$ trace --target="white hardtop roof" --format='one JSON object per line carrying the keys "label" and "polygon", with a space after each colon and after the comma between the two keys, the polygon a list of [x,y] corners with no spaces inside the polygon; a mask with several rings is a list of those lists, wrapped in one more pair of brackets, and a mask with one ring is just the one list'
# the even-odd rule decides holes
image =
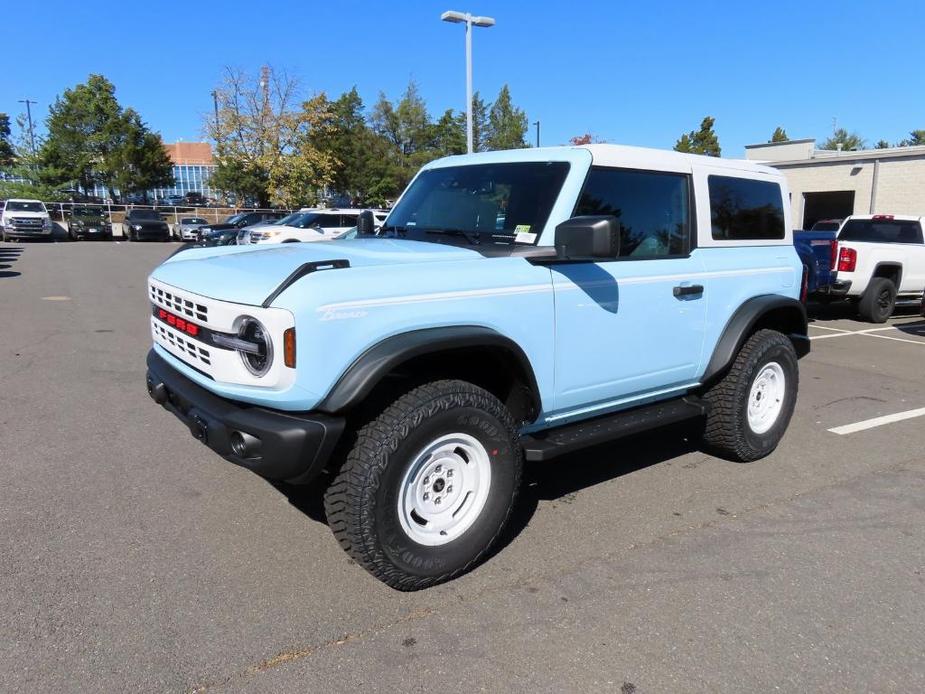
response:
{"label": "white hardtop roof", "polygon": [[442,158],[428,164],[426,168],[448,166],[491,163],[559,160],[570,161],[580,160],[583,152],[590,153],[594,165],[647,169],[685,171],[697,167],[706,167],[733,171],[761,173],[781,178],[781,173],[774,168],[743,159],[726,159],[659,149],[611,144],[590,144],[588,145],[529,148],[450,156]]}
{"label": "white hardtop roof", "polygon": [[42,201],[35,199],[25,199],[11,198],[5,201],[8,203],[12,202],[27,203],[38,203],[42,204]]}

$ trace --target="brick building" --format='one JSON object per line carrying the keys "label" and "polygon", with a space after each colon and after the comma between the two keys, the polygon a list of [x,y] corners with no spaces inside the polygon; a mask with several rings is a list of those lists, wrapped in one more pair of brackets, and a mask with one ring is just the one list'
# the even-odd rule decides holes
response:
{"label": "brick building", "polygon": [[842,218],[850,214],[898,214],[925,215],[925,146],[906,147],[853,151],[817,150],[814,138],[746,146],[746,159],[765,163],[781,170],[787,178],[791,192],[793,223],[796,228],[809,228],[819,219]]}

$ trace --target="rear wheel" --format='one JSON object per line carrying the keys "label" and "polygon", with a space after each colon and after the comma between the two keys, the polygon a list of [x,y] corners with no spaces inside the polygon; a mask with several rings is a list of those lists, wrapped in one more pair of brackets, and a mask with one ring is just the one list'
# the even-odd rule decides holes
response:
{"label": "rear wheel", "polygon": [[743,462],[756,460],[769,454],[776,448],[787,428],[795,406],[798,388],[798,370],[796,353],[790,340],[780,332],[764,329],[750,336],[738,353],[730,369],[723,378],[707,391],[704,397],[708,407],[704,436],[706,445],[722,457]]}
{"label": "rear wheel", "polygon": [[513,507],[521,476],[522,454],[513,418],[501,402],[485,390],[463,381],[449,380],[425,384],[400,397],[358,432],[356,442],[324,498],[329,526],[345,551],[376,578],[399,590],[418,590],[455,577],[475,565],[500,536]]}
{"label": "rear wheel", "polygon": [[885,323],[892,314],[895,308],[897,289],[894,283],[886,278],[873,278],[860,300],[858,306],[859,315],[863,320],[874,323]]}

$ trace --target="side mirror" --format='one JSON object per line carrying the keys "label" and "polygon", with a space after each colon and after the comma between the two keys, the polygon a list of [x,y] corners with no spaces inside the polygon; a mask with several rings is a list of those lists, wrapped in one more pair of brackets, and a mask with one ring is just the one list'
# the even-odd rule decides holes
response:
{"label": "side mirror", "polygon": [[357,234],[361,235],[365,234],[370,235],[375,232],[375,219],[372,210],[365,210],[358,215],[357,224]]}
{"label": "side mirror", "polygon": [[567,220],[556,227],[554,240],[557,256],[561,259],[570,259],[575,260],[601,258],[617,258],[620,252],[620,232],[621,226],[616,216],[579,216]]}

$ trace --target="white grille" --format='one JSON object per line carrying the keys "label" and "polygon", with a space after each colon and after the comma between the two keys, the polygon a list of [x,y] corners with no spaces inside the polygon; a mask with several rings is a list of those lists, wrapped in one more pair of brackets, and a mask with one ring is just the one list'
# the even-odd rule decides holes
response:
{"label": "white grille", "polygon": [[210,351],[201,346],[198,342],[187,338],[177,331],[152,319],[153,337],[162,344],[166,343],[170,347],[184,357],[186,361],[199,362],[206,366],[211,366],[211,356]]}
{"label": "white grille", "polygon": [[152,302],[173,312],[195,319],[204,323],[208,323],[208,310],[207,306],[185,297],[178,292],[171,292],[149,284],[149,291]]}

